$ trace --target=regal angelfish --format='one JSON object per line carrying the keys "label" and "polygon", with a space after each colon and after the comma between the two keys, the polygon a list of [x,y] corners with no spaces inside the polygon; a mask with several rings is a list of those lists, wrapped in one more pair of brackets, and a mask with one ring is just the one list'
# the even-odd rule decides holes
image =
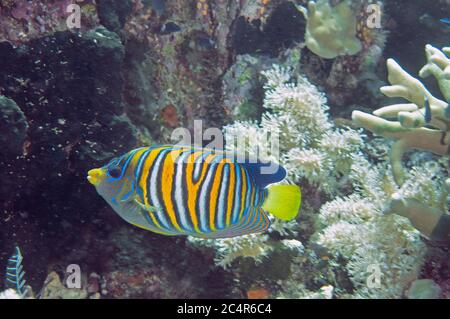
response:
{"label": "regal angelfish", "polygon": [[[160,234],[171,235],[187,235],[204,238],[232,237],[252,233],[262,232],[268,229],[270,223],[267,212],[285,220],[290,220],[297,216],[301,201],[301,191],[297,185],[279,185],[265,186],[283,180],[286,175],[285,169],[278,165],[253,161],[245,161],[232,153],[186,146],[156,146],[136,149],[114,159],[105,166],[88,171],[88,181],[96,187],[97,191],[123,219],[134,225]],[[272,173],[265,173],[262,167],[272,166]]]}

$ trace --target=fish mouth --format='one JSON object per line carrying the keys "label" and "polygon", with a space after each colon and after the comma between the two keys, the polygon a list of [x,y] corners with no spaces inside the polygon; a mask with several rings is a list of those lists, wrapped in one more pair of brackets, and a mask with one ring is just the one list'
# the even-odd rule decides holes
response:
{"label": "fish mouth", "polygon": [[90,170],[89,169],[87,179],[92,185],[96,186],[100,184],[100,183],[103,179],[105,175],[105,173],[102,169],[98,168]]}

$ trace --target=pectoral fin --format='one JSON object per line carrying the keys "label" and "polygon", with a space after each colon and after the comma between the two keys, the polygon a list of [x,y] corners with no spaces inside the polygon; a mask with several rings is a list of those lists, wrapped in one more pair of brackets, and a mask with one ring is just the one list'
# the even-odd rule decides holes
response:
{"label": "pectoral fin", "polygon": [[157,211],[156,207],[146,204],[142,203],[139,197],[140,196],[136,196],[134,200],[136,204],[143,209],[148,212],[153,213]]}
{"label": "pectoral fin", "polygon": [[134,199],[134,203],[136,203],[135,207],[139,210],[139,214],[141,218],[142,216],[146,222],[144,223],[132,223],[134,226],[154,232],[159,234],[171,236],[176,235],[178,235],[171,232],[167,231],[156,226],[152,221],[150,216],[157,212],[157,208],[153,206],[142,203],[138,195]]}

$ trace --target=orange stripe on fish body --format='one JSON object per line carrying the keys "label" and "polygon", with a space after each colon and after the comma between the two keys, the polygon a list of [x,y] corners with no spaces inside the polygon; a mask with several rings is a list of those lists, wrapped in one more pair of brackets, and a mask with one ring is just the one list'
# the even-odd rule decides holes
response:
{"label": "orange stripe on fish body", "polygon": [[161,183],[163,202],[167,213],[169,217],[172,224],[178,231],[183,232],[183,231],[179,225],[177,219],[173,201],[172,200],[172,194],[174,179],[175,162],[184,150],[175,150],[168,152],[164,160],[162,171]]}
{"label": "orange stripe on fish body", "polygon": [[235,174],[235,170],[233,166],[237,164],[227,164],[229,165],[229,169],[230,175],[228,191],[227,202],[226,227],[227,226],[229,226],[231,222],[231,216],[233,208],[234,197],[235,183],[235,178],[236,178]]}
{"label": "orange stripe on fish body", "polygon": [[251,193],[251,197],[249,206],[253,207],[251,206],[253,206],[255,202],[255,198],[256,188],[254,187],[252,187]]}
{"label": "orange stripe on fish body", "polygon": [[200,186],[205,178],[208,167],[207,163],[211,163],[209,162],[216,156],[212,154],[207,155],[203,163],[201,163],[200,169],[201,171],[200,176],[197,181],[194,182],[194,172],[195,164],[199,159],[199,157],[203,156],[204,152],[200,151],[194,153],[194,158],[187,163],[186,172],[186,179],[188,199],[188,209],[194,228],[197,233],[202,233],[199,227],[198,214],[196,206],[199,196]]}
{"label": "orange stripe on fish body", "polygon": [[137,166],[137,164],[141,157],[148,149],[149,148],[140,148],[142,149],[138,149],[131,160],[130,169],[132,169]]}
{"label": "orange stripe on fish body", "polygon": [[188,210],[191,220],[191,222],[196,232],[200,232],[198,225],[198,221],[196,213],[195,204],[196,197],[195,196],[195,188],[194,184],[192,180],[194,165],[199,156],[202,156],[202,152],[198,151],[189,155],[185,169],[186,171],[185,181],[187,186],[187,202]]}
{"label": "orange stripe on fish body", "polygon": [[244,213],[245,209],[245,203],[247,191],[247,177],[245,173],[244,168],[241,166],[239,166],[242,178],[241,179],[242,188],[241,195],[241,205],[239,215],[237,220],[240,220],[242,217]]}
{"label": "orange stripe on fish body", "polygon": [[222,180],[222,172],[225,164],[225,160],[223,159],[218,165],[216,172],[211,189],[209,205],[209,226],[211,231],[215,231],[216,230],[215,219],[217,212],[217,208],[219,192],[219,188]]}
{"label": "orange stripe on fish body", "polygon": [[[148,188],[149,182],[148,183],[149,174],[156,159],[161,152],[168,147],[161,147],[156,149],[150,150],[148,156],[145,160],[142,170],[142,175],[139,181],[139,185],[142,190],[143,194],[144,203],[146,207],[151,207],[152,205]],[[163,228],[154,215],[154,214],[149,211],[145,212],[149,215],[155,225],[159,228]]]}
{"label": "orange stripe on fish body", "polygon": [[157,148],[159,149],[151,150],[148,155],[148,156],[143,165],[142,172],[142,174],[138,183],[143,192],[143,196],[145,205],[148,206],[150,205],[148,190],[148,180],[152,165],[154,164],[155,160],[159,154],[163,149],[164,148]]}

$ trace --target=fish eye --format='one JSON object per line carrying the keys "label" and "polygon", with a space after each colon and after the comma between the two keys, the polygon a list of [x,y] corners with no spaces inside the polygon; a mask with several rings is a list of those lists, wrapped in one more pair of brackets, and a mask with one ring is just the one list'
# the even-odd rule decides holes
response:
{"label": "fish eye", "polygon": [[121,173],[121,169],[119,167],[115,166],[115,167],[109,169],[108,171],[109,175],[113,178],[117,178],[120,177]]}

